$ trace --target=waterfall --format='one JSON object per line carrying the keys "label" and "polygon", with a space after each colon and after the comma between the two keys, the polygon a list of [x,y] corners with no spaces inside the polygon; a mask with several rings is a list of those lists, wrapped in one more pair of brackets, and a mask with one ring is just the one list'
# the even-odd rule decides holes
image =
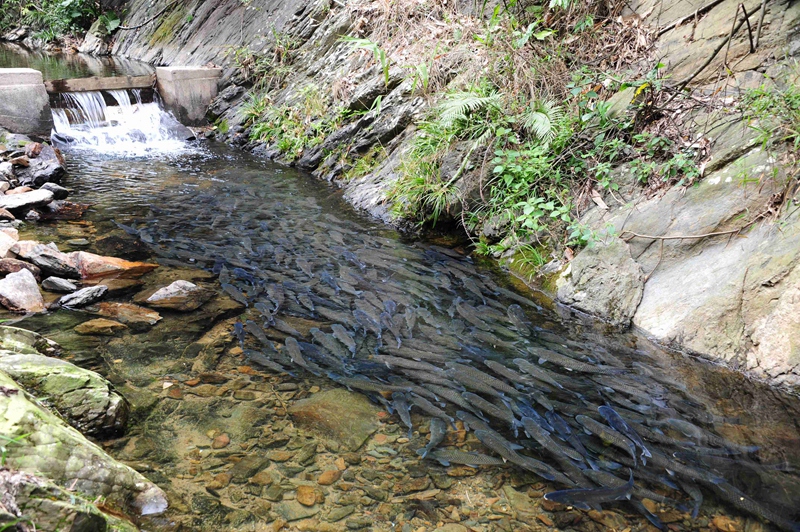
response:
{"label": "waterfall", "polygon": [[54,126],[52,140],[57,146],[71,150],[88,150],[120,156],[140,157],[182,152],[194,149],[185,142],[194,136],[190,130],[178,122],[171,113],[164,110],[158,102],[142,103],[141,90],[134,89],[65,93],[61,93],[63,108],[54,107],[52,111]]}

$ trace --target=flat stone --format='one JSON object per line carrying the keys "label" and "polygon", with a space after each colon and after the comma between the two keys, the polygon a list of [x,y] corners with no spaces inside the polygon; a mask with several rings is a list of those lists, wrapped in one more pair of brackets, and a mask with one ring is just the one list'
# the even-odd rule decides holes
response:
{"label": "flat stone", "polygon": [[30,187],[26,186],[21,186],[8,190],[5,195],[11,195],[22,194],[24,193],[33,191],[34,189]]}
{"label": "flat stone", "polygon": [[80,274],[81,278],[87,279],[111,276],[128,278],[133,277],[139,277],[157,268],[158,264],[153,264],[141,262],[134,262],[112,257],[102,256],[82,251],[78,251],[69,254]]}
{"label": "flat stone", "polygon": [[39,244],[31,249],[23,248],[23,240],[10,248],[12,252],[28,260],[46,272],[56,276],[68,278],[80,278],[80,273],[73,260],[69,255],[53,249],[50,246]]}
{"label": "flat stone", "polygon": [[463,525],[456,523],[448,523],[444,525],[433,530],[433,532],[468,532],[469,529]]}
{"label": "flat stone", "polygon": [[4,258],[0,260],[0,274],[4,274],[17,272],[23,269],[25,269],[31,272],[37,280],[41,278],[41,269],[34,265],[24,261],[12,258]]}
{"label": "flat stone", "polygon": [[113,336],[127,328],[124,324],[114,321],[102,318],[96,318],[77,325],[74,329],[78,334],[97,336]]}
{"label": "flat stone", "polygon": [[317,480],[318,484],[323,485],[331,485],[340,479],[342,475],[342,471],[337,469],[338,470],[331,470],[325,471],[321,473]]}
{"label": "flat stone", "polygon": [[18,312],[41,312],[45,310],[44,301],[36,280],[32,273],[26,269],[16,272],[8,274],[4,279],[0,280],[0,304],[13,311]]}
{"label": "flat stone", "polygon": [[275,511],[288,522],[294,521],[310,517],[317,514],[321,509],[319,505],[309,506],[311,507],[305,506],[296,500],[289,501],[284,501],[279,503],[274,506]]}
{"label": "flat stone", "polygon": [[59,292],[68,293],[76,291],[78,289],[76,285],[67,279],[52,276],[42,280],[42,288],[52,292]]}
{"label": "flat stone", "polygon": [[290,407],[289,413],[296,425],[316,433],[341,445],[350,451],[354,451],[361,447],[371,434],[375,432],[379,426],[377,414],[380,410],[362,395],[342,389],[336,389],[318,393],[306,399],[298,401]]}
{"label": "flat stone", "polygon": [[48,204],[52,201],[54,196],[52,192],[48,190],[35,190],[20,194],[6,195],[0,196],[0,207],[9,211],[18,211]]}
{"label": "flat stone", "polygon": [[311,486],[306,485],[298,486],[296,494],[296,500],[301,504],[305,506],[313,506],[316,502],[316,494],[314,488]]}
{"label": "flat stone", "polygon": [[209,290],[202,288],[190,282],[182,280],[178,280],[165,287],[159,289],[147,298],[145,301],[151,307],[181,311],[185,312],[197,309],[212,297],[214,293]]}
{"label": "flat stone", "polygon": [[96,302],[104,296],[108,290],[106,286],[102,285],[97,285],[83,288],[73,293],[63,296],[58,303],[65,307],[78,308],[90,305]]}
{"label": "flat stone", "polygon": [[[265,468],[269,466],[270,460],[264,456],[256,454],[249,454],[236,463],[229,471],[232,476],[233,482],[242,483],[249,481]],[[271,481],[266,484],[271,483]]]}
{"label": "flat stone", "polygon": [[154,311],[130,303],[110,302],[103,302],[85,307],[82,310],[86,312],[119,321],[137,332],[147,330],[162,319],[161,315]]}

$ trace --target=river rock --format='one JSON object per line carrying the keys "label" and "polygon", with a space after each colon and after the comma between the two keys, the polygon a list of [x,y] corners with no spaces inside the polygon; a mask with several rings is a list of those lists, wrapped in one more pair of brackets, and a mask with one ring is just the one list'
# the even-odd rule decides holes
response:
{"label": "river rock", "polygon": [[95,305],[84,307],[82,310],[89,313],[118,321],[128,326],[131,330],[139,332],[147,330],[162,319],[161,315],[157,312],[140,306],[128,303],[112,302],[103,302]]}
{"label": "river rock", "polygon": [[0,197],[0,207],[10,211],[19,211],[45,205],[49,203],[53,200],[53,193],[48,190],[32,190],[34,191],[11,195],[7,194]]}
{"label": "river rock", "polygon": [[321,509],[320,505],[305,506],[296,500],[291,500],[278,503],[274,506],[274,510],[284,519],[288,522],[294,521],[310,517],[317,514]]}
{"label": "river rock", "polygon": [[39,267],[43,271],[56,276],[70,278],[80,278],[80,272],[70,254],[66,254],[52,248],[51,246],[39,244],[30,250],[23,250],[21,241],[11,247],[12,252],[26,259]]}
{"label": "river rock", "polygon": [[59,300],[59,304],[65,307],[76,308],[87,306],[96,302],[104,296],[109,289],[103,285],[97,285],[83,288],[73,293],[64,296]]}
{"label": "river rock", "polygon": [[611,238],[608,242],[602,242],[581,252],[571,263],[558,282],[557,296],[559,301],[583,311],[600,317],[617,326],[628,327],[633,316],[642,298],[644,287],[644,275],[640,266],[631,256],[630,248],[627,243],[617,238]]}
{"label": "river rock", "polygon": [[114,336],[119,332],[128,328],[123,324],[115,321],[102,318],[97,318],[81,323],[73,329],[79,334],[91,336]]}
{"label": "river rock", "polygon": [[127,278],[132,277],[138,277],[147,273],[158,267],[158,265],[149,263],[139,262],[133,262],[113,257],[102,256],[82,251],[79,251],[68,254],[73,261],[82,278],[95,278],[109,276],[123,277]]}
{"label": "river rock", "polygon": [[42,288],[48,291],[68,293],[73,292],[77,290],[77,286],[67,279],[52,276],[42,280]]}
{"label": "river rock", "polygon": [[28,167],[17,169],[16,174],[19,184],[34,187],[39,187],[48,182],[53,182],[58,183],[66,173],[63,157],[58,149],[48,145],[44,145],[37,158],[31,159]]}
{"label": "river rock", "polygon": [[[8,469],[0,469],[0,491],[3,495],[0,504],[0,526],[7,525],[10,520],[23,517],[36,525],[36,530],[68,530],[72,532],[95,532],[99,530],[113,530],[117,532],[137,532],[138,528],[130,522],[102,512],[92,501],[84,499],[81,495],[58,486],[50,480],[19,471],[12,471]],[[15,526],[10,530],[21,530]]]}
{"label": "river rock", "polygon": [[40,354],[55,357],[61,356],[62,350],[58,344],[35,332],[15,327],[7,326],[0,326],[0,349],[11,351],[18,354]]}
{"label": "river rock", "polygon": [[6,258],[14,256],[10,250],[16,244],[16,240],[4,232],[0,232],[0,258]]}
{"label": "river rock", "polygon": [[[12,221],[16,219],[16,217],[9,211],[3,208],[0,208],[0,220],[8,221]],[[2,187],[3,182],[0,182],[0,189],[1,191]]]}
{"label": "river rock", "polygon": [[291,406],[289,410],[290,415],[297,426],[319,434],[324,438],[334,441],[349,451],[354,451],[361,447],[370,435],[378,429],[378,408],[362,395],[342,389],[336,389],[318,393],[308,398],[298,401]]}
{"label": "river rock", "polygon": [[8,181],[14,179],[14,173],[12,164],[8,162],[0,162],[0,179]]}
{"label": "river rock", "polygon": [[7,454],[6,465],[12,469],[44,476],[59,484],[92,498],[107,497],[107,504],[118,506],[123,510],[142,515],[159,514],[167,509],[167,500],[162,490],[131,468],[116,461],[57,416],[30,399],[27,393],[5,373],[0,370],[0,386],[4,391],[0,396],[0,434],[19,441]]}
{"label": "river rock", "polygon": [[20,186],[7,191],[5,194],[8,195],[14,195],[21,194],[33,191],[34,189],[30,187],[26,186]]}
{"label": "river rock", "polygon": [[4,279],[0,280],[0,304],[13,311],[18,312],[41,312],[45,310],[44,301],[36,280],[32,273],[26,269],[16,272],[8,274]]}
{"label": "river rock", "polygon": [[67,421],[83,433],[93,436],[105,436],[120,432],[126,427],[129,411],[128,405],[122,397],[114,391],[112,385],[97,373],[76,366],[70,362],[37,354],[18,354],[11,351],[0,351],[0,370],[5,372],[34,395],[48,398],[48,403]]}
{"label": "river rock", "polygon": [[55,200],[62,200],[66,199],[69,195],[69,190],[55,183],[48,182],[44,184],[40,187],[40,190],[47,190],[53,193]]}
{"label": "river rock", "polygon": [[26,269],[30,271],[38,281],[41,277],[41,269],[34,265],[27,262],[12,258],[2,258],[0,261],[0,274],[4,274],[17,272],[23,269]]}
{"label": "river rock", "polygon": [[197,309],[212,297],[214,293],[209,290],[202,288],[190,282],[182,280],[177,280],[169,285],[158,290],[148,297],[145,301],[151,307],[183,311],[191,311]]}

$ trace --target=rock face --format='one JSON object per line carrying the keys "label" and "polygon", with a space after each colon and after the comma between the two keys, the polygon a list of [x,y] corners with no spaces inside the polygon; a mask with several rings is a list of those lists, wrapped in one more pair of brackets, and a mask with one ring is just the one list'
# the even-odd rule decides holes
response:
{"label": "rock face", "polygon": [[8,274],[4,279],[0,280],[0,304],[13,311],[18,312],[41,312],[45,310],[44,301],[35,278],[29,270],[24,269],[17,272]]}
{"label": "rock face", "polygon": [[23,472],[3,469],[0,472],[0,491],[3,495],[0,506],[0,525],[8,524],[7,516],[14,518],[24,517],[35,523],[37,530],[69,530],[73,532],[95,532],[101,530],[113,530],[119,532],[135,532],[139,529],[128,521],[102,512],[90,501],[84,499],[74,492],[58,486],[49,480]]}
{"label": "rock face", "polygon": [[169,285],[158,290],[148,297],[145,301],[151,307],[182,311],[191,311],[198,308],[212,297],[213,293],[190,282],[182,280],[177,280]]}
{"label": "rock face", "polygon": [[98,301],[105,295],[108,289],[105,285],[97,285],[83,288],[73,293],[66,295],[59,299],[59,304],[65,307],[78,308],[90,305]]}
{"label": "rock face", "polygon": [[12,469],[44,476],[61,485],[93,498],[100,496],[107,497],[110,504],[114,504],[133,513],[145,515],[163,512],[167,507],[166,497],[160,489],[134,470],[113,460],[96,445],[85,439],[77,430],[63,422],[59,417],[43,409],[29,398],[28,394],[4,372],[0,372],[0,386],[4,393],[0,394],[0,433],[19,442],[7,454],[6,465]]}
{"label": "rock face", "polygon": [[600,243],[583,251],[570,263],[568,271],[563,275],[558,291],[558,299],[587,313],[596,315],[617,326],[629,327],[632,318],[641,300],[644,287],[644,275],[640,266],[631,258],[629,246],[623,241],[615,238],[606,243]]}
{"label": "rock face", "polygon": [[318,393],[309,398],[297,402],[290,408],[289,412],[295,424],[319,433],[324,437],[332,440],[351,452],[357,450],[378,427],[378,421],[377,414],[379,409],[372,404],[362,395],[341,389],[337,389]]}
{"label": "rock face", "polygon": [[57,412],[73,426],[85,434],[96,436],[106,436],[121,432],[125,427],[129,412],[128,405],[120,395],[113,391],[111,384],[95,372],[80,368],[66,361],[37,354],[19,354],[9,351],[0,351],[0,370],[6,373],[29,392],[38,397],[47,397],[48,401]]}

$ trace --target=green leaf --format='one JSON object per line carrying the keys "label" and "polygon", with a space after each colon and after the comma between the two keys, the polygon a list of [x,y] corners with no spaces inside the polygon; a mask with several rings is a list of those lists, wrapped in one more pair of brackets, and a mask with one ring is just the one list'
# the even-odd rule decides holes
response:
{"label": "green leaf", "polygon": [[493,170],[493,173],[497,174],[501,174],[505,169],[505,167],[501,165],[497,165],[499,166],[495,166]]}
{"label": "green leaf", "polygon": [[533,37],[540,41],[543,40],[551,35],[555,34],[555,30],[551,30],[547,29],[549,30],[544,30],[537,32],[533,34]]}

